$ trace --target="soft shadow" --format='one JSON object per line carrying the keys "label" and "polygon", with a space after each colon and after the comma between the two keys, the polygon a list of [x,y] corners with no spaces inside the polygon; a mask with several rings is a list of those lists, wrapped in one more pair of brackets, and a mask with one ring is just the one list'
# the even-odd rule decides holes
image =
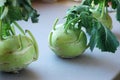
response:
{"label": "soft shadow", "polygon": [[97,65],[99,61],[97,61],[99,60],[91,55],[89,55],[85,53],[86,54],[81,55],[77,57],[71,58],[61,58],[59,57],[57,58],[66,63],[68,63],[76,65],[87,65],[88,66]]}
{"label": "soft shadow", "polygon": [[27,69],[25,69],[23,70],[18,73],[12,73],[0,72],[0,80],[41,80],[39,75],[39,78],[38,75],[35,73]]}
{"label": "soft shadow", "polygon": [[54,58],[58,60],[56,61],[59,61],[63,63],[71,65],[75,65],[76,67],[76,65],[81,67],[81,66],[85,67],[84,66],[100,69],[104,70],[102,71],[107,70],[108,72],[112,72],[117,69],[118,69],[118,66],[115,66],[118,64],[114,62],[115,61],[111,62],[111,59],[107,58],[103,57],[105,58],[101,57],[99,57],[93,54],[85,53],[83,55],[70,59],[66,59],[58,57]]}

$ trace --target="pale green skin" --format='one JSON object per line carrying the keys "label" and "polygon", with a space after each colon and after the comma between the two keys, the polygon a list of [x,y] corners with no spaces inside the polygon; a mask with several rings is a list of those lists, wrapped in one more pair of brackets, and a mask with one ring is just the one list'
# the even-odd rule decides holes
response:
{"label": "pale green skin", "polygon": [[35,48],[31,39],[25,36],[10,36],[8,39],[0,41],[0,71],[11,72],[16,72],[24,68],[29,64],[37,59],[37,55],[36,54]]}
{"label": "pale green skin", "polygon": [[108,12],[108,11],[105,6],[105,3],[101,3],[97,6],[94,5],[93,7],[96,9],[90,9],[90,10],[92,13],[93,17],[94,17],[99,21],[105,26],[111,30],[113,26],[112,25],[112,20]]}
{"label": "pale green skin", "polygon": [[96,11],[92,11],[94,12],[93,15],[96,19],[97,19],[105,26],[110,29],[112,29],[113,25],[112,27],[112,20],[109,14],[105,13],[107,14],[104,13],[104,16],[101,17],[101,13],[100,13]]}
{"label": "pale green skin", "polygon": [[49,45],[53,52],[54,50],[55,54],[63,58],[72,58],[80,55],[86,50],[87,46],[86,47],[87,43],[87,39],[85,33],[81,31],[81,34],[79,30],[67,30],[67,33],[65,32],[64,25],[62,24],[58,25],[57,24],[56,28],[51,31],[48,40],[49,38]]}

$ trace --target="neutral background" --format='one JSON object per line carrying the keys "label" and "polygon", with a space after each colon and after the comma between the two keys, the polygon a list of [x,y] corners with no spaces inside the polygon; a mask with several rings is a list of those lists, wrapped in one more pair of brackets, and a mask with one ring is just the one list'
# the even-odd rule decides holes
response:
{"label": "neutral background", "polygon": [[[27,23],[23,21],[18,23],[25,29],[29,29],[32,32],[36,39],[38,43],[39,47],[39,59],[28,66],[27,69],[24,70],[17,74],[6,73],[0,72],[0,80],[110,80],[114,79],[117,80],[116,76],[117,77],[120,76],[120,46],[118,49],[115,54],[104,52],[102,52],[98,49],[94,49],[94,51],[92,52],[88,49],[84,54],[76,58],[72,59],[62,59],[56,56],[50,49],[48,45],[48,36],[50,31],[51,31],[53,23],[56,18],[59,18],[59,23],[65,22],[64,21],[63,17],[64,17],[67,10],[69,8],[74,5],[78,5],[79,4],[71,1],[61,1],[63,2],[53,3],[42,3],[38,2],[34,3],[34,8],[36,8],[40,14],[39,21],[39,23],[33,24],[30,21]],[[120,23],[117,22],[115,18],[115,13],[110,13],[111,17],[112,15],[113,23],[113,28],[112,30],[119,40],[120,42]],[[119,80],[120,80],[120,78],[118,79]]]}

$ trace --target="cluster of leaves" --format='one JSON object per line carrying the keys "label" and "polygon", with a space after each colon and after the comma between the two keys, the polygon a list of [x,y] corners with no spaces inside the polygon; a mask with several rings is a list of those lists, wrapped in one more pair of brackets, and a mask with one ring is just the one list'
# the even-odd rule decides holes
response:
{"label": "cluster of leaves", "polygon": [[[67,13],[65,19],[66,17],[65,28],[66,32],[68,28],[69,29],[72,29],[78,27],[80,30],[81,31],[84,27],[86,35],[89,34],[90,40],[87,41],[89,41],[88,44],[88,48],[92,49],[91,50],[92,52],[95,47],[96,47],[100,49],[102,50],[100,51],[105,51],[114,53],[119,45],[119,42],[116,37],[111,31],[110,29],[109,29],[98,20],[93,16],[91,11],[90,10],[91,6],[89,6],[92,2],[93,0],[85,0],[85,1],[82,5],[71,7],[73,8],[68,9]],[[94,0],[95,4],[99,4],[101,0]]]}
{"label": "cluster of leaves", "polygon": [[33,23],[39,22],[38,21],[38,19],[39,15],[36,10],[32,7],[31,0],[1,0],[0,5],[0,35],[2,39],[5,35],[5,37],[12,35],[10,34],[14,35],[13,28],[12,30],[12,25],[10,24],[13,24],[20,27],[20,26],[16,24],[18,23],[14,24],[16,21],[22,20],[27,21],[28,21],[29,17]]}
{"label": "cluster of leaves", "polygon": [[31,4],[31,0],[7,0],[5,4],[4,5],[4,9],[6,7],[8,10],[5,17],[7,21],[8,19],[11,23],[12,22],[20,20],[24,20],[27,21],[30,17],[33,23],[34,22],[38,22],[38,19],[37,19],[39,15],[36,10],[32,8]]}
{"label": "cluster of leaves", "polygon": [[90,5],[94,2],[95,5],[97,5],[102,2],[105,1],[105,2],[106,5],[104,6],[109,7],[108,3],[111,3],[112,8],[115,9],[116,9],[116,17],[119,22],[120,22],[120,0],[85,0],[83,1],[83,5],[87,5],[92,6]]}

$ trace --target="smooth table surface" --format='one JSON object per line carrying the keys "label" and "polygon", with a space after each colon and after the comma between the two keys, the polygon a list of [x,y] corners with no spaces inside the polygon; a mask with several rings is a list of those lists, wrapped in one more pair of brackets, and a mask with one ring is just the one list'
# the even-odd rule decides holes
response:
{"label": "smooth table surface", "polygon": [[[63,18],[67,9],[74,5],[77,5],[77,3],[73,2],[62,2],[47,4],[49,3],[40,3],[38,2],[34,4],[34,7],[38,10],[39,14],[40,12],[39,23],[33,24],[29,21],[28,23],[22,21],[18,23],[25,29],[29,29],[32,32],[36,39],[38,43],[39,47],[39,59],[28,66],[27,69],[24,70],[17,74],[6,73],[0,72],[0,80],[114,80],[120,80],[120,78],[117,79],[116,77],[120,76],[120,46],[118,49],[115,54],[102,52],[98,49],[94,49],[94,51],[92,52],[88,49],[84,54],[76,58],[72,59],[62,59],[56,56],[50,49],[48,45],[48,37],[49,33],[52,28],[53,23],[56,18],[58,18],[60,19],[59,23],[61,23],[64,21]],[[115,13],[111,13],[110,15],[112,16],[113,22],[113,26],[114,24],[113,30],[112,30],[119,40],[120,42],[120,23],[118,23],[115,19]]]}

